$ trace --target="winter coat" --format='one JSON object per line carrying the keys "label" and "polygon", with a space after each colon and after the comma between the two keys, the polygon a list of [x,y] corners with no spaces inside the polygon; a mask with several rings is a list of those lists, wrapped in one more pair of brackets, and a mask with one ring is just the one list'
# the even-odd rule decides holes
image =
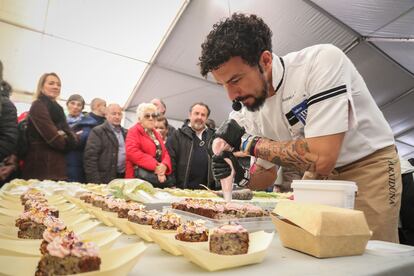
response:
{"label": "winter coat", "polygon": [[17,145],[18,138],[17,119],[17,113],[16,108],[9,98],[9,87],[5,84],[0,86],[0,162],[12,154],[15,153]]}
{"label": "winter coat", "polygon": [[17,119],[17,113],[16,108],[9,98],[11,90],[11,86],[5,81],[1,81],[0,84],[0,163],[0,187],[16,176],[16,172],[17,164],[10,160],[15,160],[15,156],[17,145],[18,138]]}
{"label": "winter coat", "polygon": [[[119,142],[109,123],[106,122],[94,128],[93,128],[89,135],[84,153],[84,168],[87,182],[94,183],[104,183],[106,184],[117,177],[117,166]],[[122,128],[122,133],[125,139],[127,131],[126,129]]]}
{"label": "winter coat", "polygon": [[[22,175],[23,179],[29,179],[33,178],[41,180],[49,179],[52,180],[67,180],[65,156],[66,152],[77,146],[77,138],[68,126],[62,107],[56,102],[41,94],[38,99],[33,102],[29,112],[29,121],[27,130],[29,145],[29,149],[24,161],[24,165]],[[59,130],[64,131],[64,135],[58,133]]]}
{"label": "winter coat", "polygon": [[[194,138],[195,133],[189,126],[185,124],[180,128],[173,133],[173,135],[169,136],[167,142],[167,147],[171,158],[172,168],[175,178],[176,182],[176,186],[182,188],[187,188],[187,184],[189,181],[189,174],[191,167],[192,161],[192,157]],[[207,179],[208,181],[207,186],[215,190],[215,183],[211,168],[211,156],[208,156],[208,175]],[[207,128],[205,131],[207,132],[207,136],[205,146],[206,148],[214,133],[214,130]]]}
{"label": "winter coat", "polygon": [[79,182],[83,183],[86,181],[85,176],[83,160],[84,160],[84,152],[86,143],[91,130],[95,127],[102,124],[106,120],[102,117],[97,116],[90,112],[87,116],[85,116],[78,122],[72,126],[72,130],[76,133],[80,132],[80,136],[78,146],[73,150],[67,153],[66,158],[68,181],[73,182]]}
{"label": "winter coat", "polygon": [[[142,124],[138,123],[129,129],[125,142],[126,146],[126,167],[125,178],[134,178],[134,165],[138,166],[150,171],[155,171],[156,167],[159,162],[155,159],[156,153],[156,146],[154,142],[151,137],[147,134],[141,125]],[[171,162],[170,157],[161,137],[154,127],[153,131],[156,138],[160,143],[162,151],[161,158],[161,163],[165,164],[167,168],[165,175],[171,174]]]}

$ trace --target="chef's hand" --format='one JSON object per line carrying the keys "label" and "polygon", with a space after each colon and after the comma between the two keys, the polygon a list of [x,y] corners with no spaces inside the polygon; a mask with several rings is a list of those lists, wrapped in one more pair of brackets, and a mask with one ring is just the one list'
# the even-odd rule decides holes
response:
{"label": "chef's hand", "polygon": [[245,129],[238,124],[235,120],[231,119],[227,120],[219,127],[215,133],[215,137],[219,137],[226,141],[233,149],[233,151],[239,151],[242,137],[245,133]]}
{"label": "chef's hand", "polygon": [[224,151],[218,155],[214,155],[212,158],[212,166],[213,174],[214,178],[218,181],[227,177],[231,175],[231,170],[232,170],[231,166],[227,163],[225,159],[227,158],[230,160],[235,172],[234,179],[234,183],[240,186],[244,186],[248,183],[249,179],[249,172],[242,167],[236,157],[230,151]]}

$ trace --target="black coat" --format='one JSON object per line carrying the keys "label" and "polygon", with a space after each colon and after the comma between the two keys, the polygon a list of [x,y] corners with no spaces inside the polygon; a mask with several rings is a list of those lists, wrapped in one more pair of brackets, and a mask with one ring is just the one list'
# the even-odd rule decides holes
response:
{"label": "black coat", "polygon": [[[15,153],[17,145],[18,138],[17,119],[17,113],[16,108],[13,104],[8,97],[8,92],[7,94],[1,93],[0,96],[0,162],[5,158],[11,154]],[[1,90],[0,92],[4,92]]]}
{"label": "black coat", "polygon": [[[32,104],[29,113],[29,121],[27,129],[28,140],[30,145],[24,160],[24,165],[22,175],[23,179],[56,180],[67,180],[66,170],[65,153],[75,147],[77,143],[77,138],[67,124],[63,109],[57,102],[50,99],[44,95],[40,95]],[[66,134],[62,134],[58,131],[62,131]]]}
{"label": "black coat", "polygon": [[[84,168],[87,182],[100,184],[102,183],[106,184],[117,177],[117,171],[118,151],[119,143],[109,123],[107,122],[93,128],[90,133],[86,145],[84,155]],[[125,139],[127,131],[126,129],[122,128],[122,133]]]}
{"label": "black coat", "polygon": [[[192,162],[192,153],[194,138],[193,131],[188,125],[185,125],[174,132],[171,136],[169,134],[166,145],[171,158],[172,168],[175,179],[175,183],[177,187],[182,188],[187,188],[186,183],[187,185]],[[211,156],[209,156],[208,169],[208,181],[207,186],[210,188],[215,189],[215,183],[212,172],[211,167]],[[207,133],[207,141],[205,144],[206,148],[215,131],[209,128],[205,130]]]}

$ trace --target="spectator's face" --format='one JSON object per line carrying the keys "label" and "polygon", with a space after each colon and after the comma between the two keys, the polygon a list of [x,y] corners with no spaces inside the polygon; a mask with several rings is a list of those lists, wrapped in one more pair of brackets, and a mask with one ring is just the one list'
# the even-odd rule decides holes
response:
{"label": "spectator's face", "polygon": [[199,105],[195,105],[192,109],[189,116],[191,128],[192,127],[195,131],[199,131],[205,128],[205,123],[208,117],[208,111],[206,107]]}
{"label": "spectator's face", "polygon": [[146,109],[143,114],[142,117],[141,119],[140,117],[140,122],[143,127],[147,129],[151,129],[155,128],[155,125],[156,119],[159,115],[158,116],[158,111],[155,109]]}
{"label": "spectator's face", "polygon": [[60,95],[61,88],[61,84],[58,78],[52,75],[48,75],[50,76],[47,76],[44,84],[43,83],[42,93],[46,96],[54,100]]}
{"label": "spectator's face", "polygon": [[106,115],[107,121],[111,124],[115,126],[119,126],[121,123],[121,122],[123,115],[122,109],[120,106],[116,105],[110,105],[106,110]]}
{"label": "spectator's face", "polygon": [[163,139],[164,141],[167,135],[168,130],[165,126],[164,121],[156,121],[155,123],[155,127],[156,129],[161,135]]}
{"label": "spectator's face", "polygon": [[264,67],[254,66],[247,65],[240,57],[233,57],[223,64],[217,69],[211,72],[218,84],[223,85],[227,92],[229,97],[232,101],[236,100],[242,102],[245,107],[250,111],[258,111],[262,105],[263,106],[268,94],[269,87],[264,70],[268,70],[268,66]]}
{"label": "spectator's face", "polygon": [[164,115],[166,111],[164,107],[161,102],[157,99],[155,99],[150,102],[153,104],[157,107],[158,113],[162,114],[163,115]]}
{"label": "spectator's face", "polygon": [[97,109],[100,116],[105,116],[106,114],[106,102],[102,102],[98,104]]}
{"label": "spectator's face", "polygon": [[68,101],[67,106],[69,114],[73,117],[78,117],[82,111],[83,109],[83,107],[82,102],[74,100],[69,102]]}

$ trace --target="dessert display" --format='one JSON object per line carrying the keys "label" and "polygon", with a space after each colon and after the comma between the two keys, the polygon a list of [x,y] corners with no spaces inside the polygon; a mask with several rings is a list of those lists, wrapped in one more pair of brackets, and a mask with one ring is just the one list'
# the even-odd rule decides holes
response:
{"label": "dessert display", "polygon": [[59,213],[57,209],[49,206],[43,194],[38,191],[30,189],[26,193],[22,194],[20,198],[25,207],[25,211],[18,217],[14,225],[19,228],[18,233],[18,238],[29,239],[41,239],[46,228],[50,226],[52,227],[58,225],[60,228],[60,223],[57,218]]}
{"label": "dessert display", "polygon": [[246,229],[242,226],[237,224],[228,224],[219,227],[213,230],[210,236],[209,247],[210,252],[222,255],[236,255],[245,254],[248,252],[249,244],[249,234]]}
{"label": "dessert display", "polygon": [[241,204],[232,202],[228,203],[220,202],[216,202],[212,200],[206,199],[193,199],[187,198],[179,202],[172,203],[172,208],[175,209],[193,213],[199,215],[214,219],[242,218],[249,217],[259,217],[268,216],[268,213],[260,207],[250,204]]}
{"label": "dessert display", "polygon": [[48,244],[46,248],[47,253],[42,256],[38,264],[35,276],[57,275],[67,275],[95,271],[100,269],[101,260],[98,254],[98,248],[93,243],[80,241],[78,237],[72,232],[61,237],[57,237]]}
{"label": "dessert display", "polygon": [[175,235],[175,239],[182,241],[191,242],[203,242],[208,241],[208,237],[209,233],[208,229],[205,226],[205,222],[202,220],[197,220],[195,221],[188,221],[180,225],[177,229],[177,234]]}
{"label": "dessert display", "polygon": [[155,218],[152,224],[152,228],[154,229],[161,230],[177,230],[177,229],[181,224],[181,219],[178,215],[173,213],[167,212],[167,213],[159,215]]}
{"label": "dessert display", "polygon": [[138,210],[132,210],[128,211],[128,220],[135,223],[143,225],[152,225],[157,217],[161,215],[158,211],[154,210],[136,209]]}

